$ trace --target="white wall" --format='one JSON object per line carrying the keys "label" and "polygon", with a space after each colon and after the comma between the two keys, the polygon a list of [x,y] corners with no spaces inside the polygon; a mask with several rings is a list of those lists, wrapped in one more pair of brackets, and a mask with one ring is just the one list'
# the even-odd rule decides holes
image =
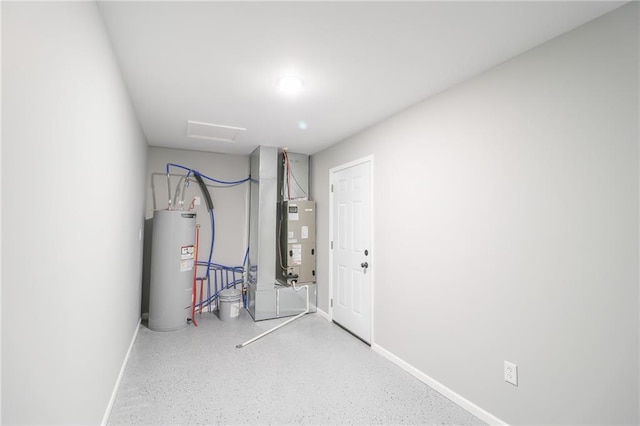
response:
{"label": "white wall", "polygon": [[[224,181],[238,181],[249,177],[249,156],[211,153],[185,150],[150,147],[148,151],[147,175],[145,259],[145,271],[143,285],[142,313],[148,312],[148,282],[150,267],[150,238],[154,206],[153,201],[155,196],[156,209],[166,209],[168,205],[168,194],[166,174],[166,163],[173,163],[194,169],[209,177]],[[215,229],[216,230],[212,262],[228,266],[242,266],[248,243],[249,182],[234,186],[218,185],[205,179],[214,205]],[[201,224],[200,239],[199,260],[207,260],[210,250],[211,234],[210,218],[204,198],[197,183],[191,183],[184,199],[187,208],[194,197],[201,197],[201,205],[194,207],[197,214],[197,223]],[[171,182],[172,198],[175,198],[176,187],[180,177],[172,177]],[[173,167],[169,170],[173,174],[186,174],[186,171]],[[206,269],[200,268],[198,276],[204,276]]]}
{"label": "white wall", "polygon": [[[512,424],[633,424],[639,423],[639,257],[638,4],[634,2],[526,53],[311,157],[312,194],[318,204],[318,252],[319,308],[328,311],[329,168],[373,153],[375,164],[375,289],[374,342],[500,419]],[[519,364],[520,384],[517,388],[503,381],[503,359]]]}
{"label": "white wall", "polygon": [[135,118],[98,11],[94,2],[2,3],[2,257],[2,424],[94,424],[101,423],[139,317],[142,244],[138,237],[144,222],[144,187],[146,143]]}

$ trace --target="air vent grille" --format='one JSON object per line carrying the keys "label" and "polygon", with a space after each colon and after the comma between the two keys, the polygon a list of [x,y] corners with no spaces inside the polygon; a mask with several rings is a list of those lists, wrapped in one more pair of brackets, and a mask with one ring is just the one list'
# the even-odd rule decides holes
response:
{"label": "air vent grille", "polygon": [[193,121],[187,121],[187,129],[186,133],[187,137],[225,142],[234,142],[241,131],[247,131],[243,128],[222,125]]}

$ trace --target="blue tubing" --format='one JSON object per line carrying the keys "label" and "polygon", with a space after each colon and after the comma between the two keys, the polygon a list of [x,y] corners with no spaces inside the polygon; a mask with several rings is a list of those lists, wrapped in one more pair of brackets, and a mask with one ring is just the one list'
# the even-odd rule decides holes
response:
{"label": "blue tubing", "polygon": [[[232,267],[216,264],[212,262],[213,253],[215,242],[215,218],[213,209],[209,210],[211,225],[211,241],[209,254],[207,262],[198,261],[196,266],[207,266],[206,274],[203,278],[207,280],[207,300],[197,305],[199,307],[206,302],[208,303],[211,311],[211,302],[218,297],[219,292],[232,286],[235,288],[239,284],[243,284],[242,279],[236,279],[236,273],[244,275],[249,253],[249,248],[246,250],[242,266]],[[189,176],[193,173],[197,177],[201,177],[213,182],[224,185],[237,185],[251,180],[251,176],[237,181],[225,181],[216,179],[203,174],[198,171],[182,165],[174,163],[166,163],[166,172],[169,176],[171,167],[179,168],[187,172],[186,178],[188,186]],[[211,268],[215,271],[220,271],[220,289],[218,286],[218,277],[217,272],[214,272],[214,284],[213,295],[211,289]],[[243,295],[244,303],[246,307],[246,297]],[[229,283],[230,277],[231,273],[231,283]]]}
{"label": "blue tubing", "polygon": [[235,286],[242,283],[242,280],[238,280],[230,283],[225,286],[221,287],[221,290],[218,292],[209,297],[200,303],[196,304],[196,308],[197,307],[209,305],[215,300],[219,297],[220,292],[224,290]]}
{"label": "blue tubing", "polygon": [[233,181],[225,181],[216,179],[203,174],[198,171],[178,164],[172,163],[167,163],[166,170],[167,174],[169,174],[170,167],[174,167],[182,169],[190,173],[198,174],[200,176],[206,179],[219,184],[228,185],[235,185],[250,181],[250,177],[245,178],[241,180]]}
{"label": "blue tubing", "polygon": [[[198,261],[197,266],[207,266],[207,275],[197,278],[200,279],[207,279],[208,283],[207,298],[203,301],[197,304],[196,307],[209,306],[209,312],[211,312],[212,303],[219,297],[220,292],[231,287],[235,288],[239,285],[243,285],[243,279],[242,275],[245,271],[245,266],[228,266],[206,261]],[[211,288],[211,271],[213,271],[213,292]],[[246,295],[243,294],[243,303],[246,308]],[[237,277],[239,273],[241,276]]]}

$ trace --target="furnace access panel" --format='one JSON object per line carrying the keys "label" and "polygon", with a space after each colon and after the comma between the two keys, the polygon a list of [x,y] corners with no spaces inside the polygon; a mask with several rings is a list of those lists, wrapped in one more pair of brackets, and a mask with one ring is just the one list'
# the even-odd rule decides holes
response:
{"label": "furnace access panel", "polygon": [[316,267],[315,254],[315,232],[315,201],[283,201],[282,207],[281,254],[281,258],[283,263],[279,269],[282,271],[281,278],[289,284],[293,281],[300,283],[311,283],[316,282],[315,271]]}

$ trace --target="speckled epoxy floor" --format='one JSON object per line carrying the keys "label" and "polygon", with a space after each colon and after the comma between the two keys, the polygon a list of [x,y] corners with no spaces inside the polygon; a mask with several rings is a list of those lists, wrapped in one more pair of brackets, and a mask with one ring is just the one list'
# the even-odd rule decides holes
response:
{"label": "speckled epoxy floor", "polygon": [[314,314],[310,314],[241,349],[234,347],[287,319],[254,322],[244,310],[239,320],[224,323],[211,313],[198,316],[199,325],[172,332],[155,332],[141,326],[109,419],[109,425],[172,424],[367,424],[480,425],[484,423],[373,351],[366,345],[337,326]]}

